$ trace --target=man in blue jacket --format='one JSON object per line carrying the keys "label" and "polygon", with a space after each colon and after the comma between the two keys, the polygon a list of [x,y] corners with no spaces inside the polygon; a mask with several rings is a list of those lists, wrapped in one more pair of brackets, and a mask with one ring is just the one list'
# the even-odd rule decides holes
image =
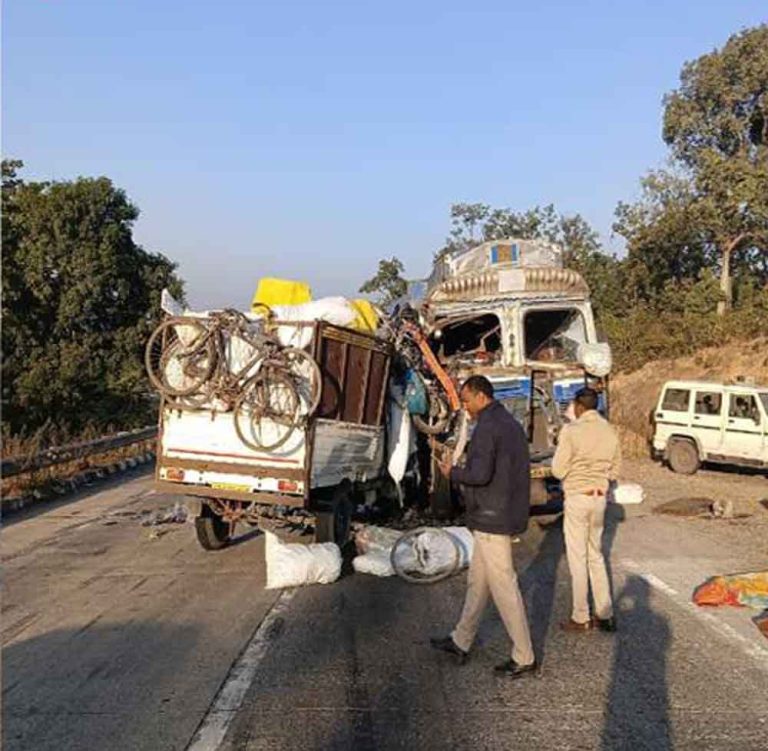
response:
{"label": "man in blue jacket", "polygon": [[518,422],[494,397],[492,384],[484,376],[471,376],[461,388],[462,405],[476,425],[468,451],[465,468],[452,467],[450,460],[441,465],[441,471],[462,488],[466,509],[467,526],[473,531],[474,550],[468,573],[468,588],[461,618],[450,636],[430,640],[433,647],[457,656],[462,664],[467,658],[489,598],[492,597],[512,641],[511,659],[496,667],[495,672],[515,678],[535,672],[537,666],[531,642],[524,601],[521,596],[513,560],[513,537],[527,530],[529,511],[530,462],[527,438]]}

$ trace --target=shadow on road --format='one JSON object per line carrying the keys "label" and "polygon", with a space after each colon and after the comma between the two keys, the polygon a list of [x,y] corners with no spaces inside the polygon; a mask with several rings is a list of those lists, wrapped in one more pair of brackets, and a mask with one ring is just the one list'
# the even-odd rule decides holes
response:
{"label": "shadow on road", "polygon": [[539,521],[539,526],[544,533],[535,556],[520,577],[521,589],[524,595],[528,609],[528,617],[534,649],[539,663],[543,664],[546,651],[546,643],[552,619],[556,590],[558,570],[565,551],[563,533],[563,519],[562,514],[555,519],[547,522]]}
{"label": "shadow on road", "polygon": [[[535,556],[521,576],[521,588],[526,597],[531,634],[538,661],[543,664],[546,651],[546,642],[552,622],[559,566],[565,555],[565,549],[563,529],[563,516],[561,513],[556,519],[547,521],[541,520],[537,522],[544,533]],[[611,554],[619,524],[625,520],[625,512],[623,506],[616,504],[609,504],[606,510],[605,523],[602,545],[612,596],[613,594],[613,582],[611,562]],[[570,573],[566,565],[564,575],[569,582]],[[564,621],[571,613],[563,614]]]}
{"label": "shadow on road", "polygon": [[606,715],[601,744],[602,751],[617,751],[621,749],[668,751],[673,747],[670,732],[668,712],[669,701],[666,673],[671,631],[666,618],[652,610],[649,599],[650,586],[642,577],[630,576],[617,596],[616,602],[618,614],[619,631],[614,635],[615,647]]}
{"label": "shadow on road", "polygon": [[606,566],[612,600],[615,602],[614,582],[612,560],[611,556],[619,525],[625,521],[626,517],[625,507],[617,503],[609,503],[606,507],[603,536],[602,541],[602,550]]}
{"label": "shadow on road", "polygon": [[6,751],[59,751],[63,749],[87,749],[108,748],[112,751],[177,748],[180,737],[188,740],[200,718],[186,710],[191,698],[180,685],[179,666],[190,660],[199,644],[199,630],[197,626],[128,621],[109,625],[88,624],[79,628],[55,630],[3,647],[3,699],[2,748]]}

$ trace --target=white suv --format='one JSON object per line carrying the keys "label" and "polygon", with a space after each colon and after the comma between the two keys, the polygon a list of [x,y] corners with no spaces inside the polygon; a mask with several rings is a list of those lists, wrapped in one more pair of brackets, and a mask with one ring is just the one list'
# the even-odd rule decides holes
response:
{"label": "white suv", "polygon": [[666,460],[674,471],[685,474],[694,474],[703,461],[768,469],[768,388],[740,383],[728,384],[694,381],[668,381],[662,389],[654,416],[655,426],[653,445],[655,455]]}

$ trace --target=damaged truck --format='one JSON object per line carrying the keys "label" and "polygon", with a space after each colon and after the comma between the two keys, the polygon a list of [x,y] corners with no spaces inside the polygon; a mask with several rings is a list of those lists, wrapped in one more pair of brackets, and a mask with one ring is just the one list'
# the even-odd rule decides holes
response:
{"label": "damaged truck", "polygon": [[579,273],[563,268],[560,248],[540,241],[508,240],[491,242],[437,259],[430,278],[410,285],[409,295],[386,314],[361,316],[350,301],[335,297],[292,306],[256,305],[248,314],[232,310],[194,313],[166,300],[167,316],[149,340],[145,357],[150,380],[161,394],[156,482],[157,489],[188,496],[200,544],[208,550],[226,546],[238,522],[264,526],[291,523],[313,526],[317,540],[345,543],[355,507],[389,504],[393,509],[429,496],[433,511],[450,511],[451,491],[435,469],[438,458],[448,452],[459,462],[471,431],[459,404],[458,387],[471,374],[483,374],[492,381],[497,397],[523,424],[531,444],[533,504],[547,502],[549,467],[567,405],[576,390],[587,384],[599,390],[606,411],[610,350],[598,341],[587,286]]}
{"label": "damaged truck", "polygon": [[[430,278],[410,285],[409,300],[401,302],[414,310],[434,356],[453,382],[459,384],[472,374],[486,375],[494,386],[496,398],[512,412],[527,432],[532,458],[532,503],[546,503],[550,463],[569,403],[577,390],[587,385],[599,391],[601,412],[608,414],[608,378],[611,367],[610,347],[599,341],[586,282],[577,272],[564,268],[560,247],[543,241],[510,240],[487,242],[464,252],[443,255],[436,262]],[[434,507],[445,507],[449,491],[433,465],[431,470]],[[448,444],[464,442],[454,436],[446,436]]]}

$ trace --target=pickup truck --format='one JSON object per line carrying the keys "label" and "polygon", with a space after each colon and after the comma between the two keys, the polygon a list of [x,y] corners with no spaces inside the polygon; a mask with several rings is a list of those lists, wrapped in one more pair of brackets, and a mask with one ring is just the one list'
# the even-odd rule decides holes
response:
{"label": "pickup truck", "polygon": [[348,537],[354,498],[396,493],[386,472],[385,419],[387,389],[392,352],[389,344],[376,337],[321,321],[300,323],[279,321],[274,324],[283,330],[304,327],[303,346],[318,364],[323,379],[317,408],[277,448],[248,445],[243,440],[237,410],[202,407],[163,397],[159,413],[159,438],[155,485],[158,490],[186,495],[194,516],[198,540],[205,549],[212,550],[226,546],[238,521],[253,525],[268,524],[272,518],[314,524],[318,540],[343,544]]}

